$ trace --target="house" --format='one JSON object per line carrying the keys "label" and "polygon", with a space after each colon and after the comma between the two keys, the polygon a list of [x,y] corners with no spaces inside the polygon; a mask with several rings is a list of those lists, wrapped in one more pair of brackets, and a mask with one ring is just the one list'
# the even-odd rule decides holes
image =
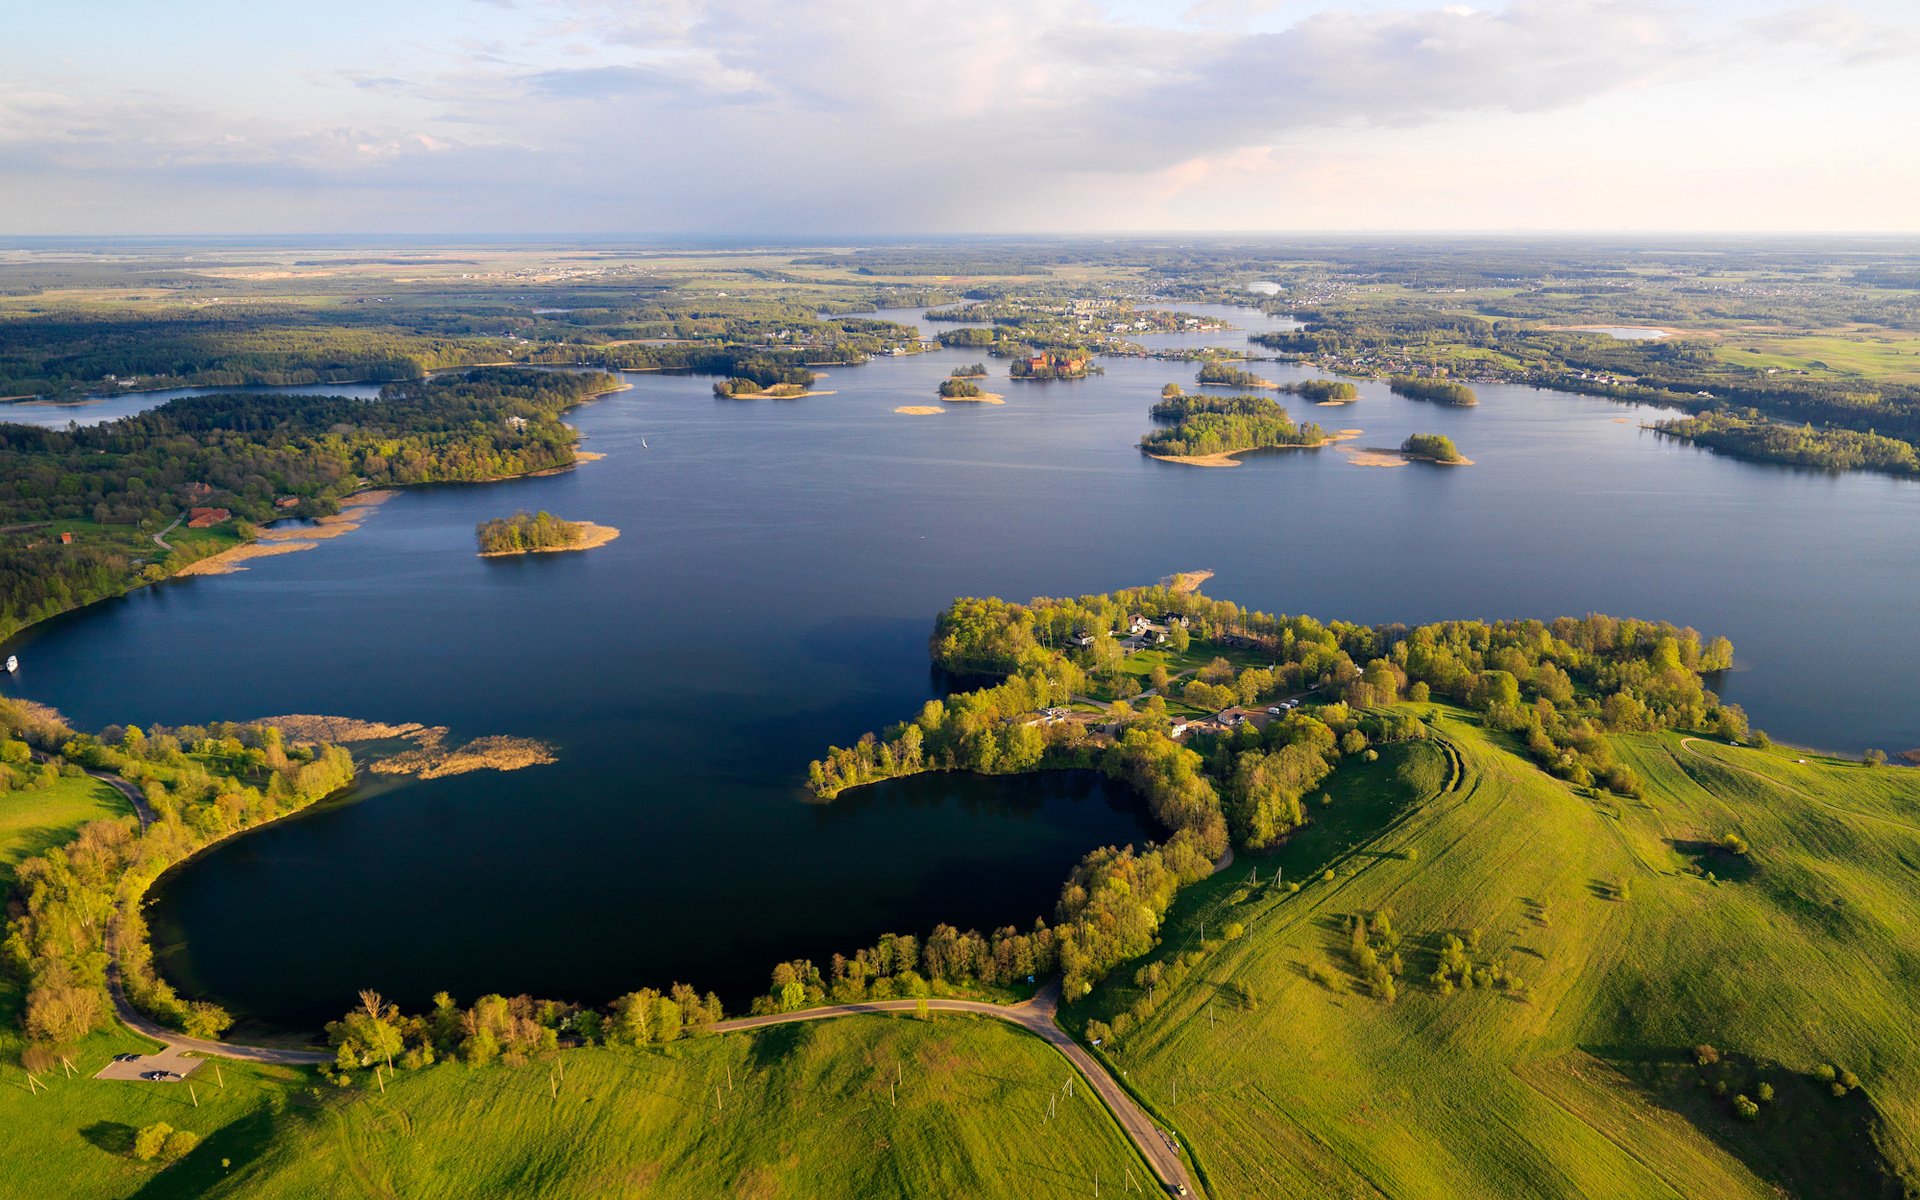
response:
{"label": "house", "polygon": [[1148,618],[1143,615],[1133,615],[1129,619],[1128,630],[1131,635],[1140,635],[1146,633],[1150,624]]}
{"label": "house", "polygon": [[1170,628],[1175,625],[1189,627],[1189,618],[1183,614],[1168,612],[1162,616],[1162,622]]}
{"label": "house", "polygon": [[188,505],[204,500],[214,492],[212,486],[203,482],[193,482],[183,485],[180,490],[180,494]]}
{"label": "house", "polygon": [[1094,644],[1095,638],[1091,633],[1084,631],[1076,631],[1070,640],[1072,645],[1077,648],[1089,648]]}
{"label": "house", "polygon": [[1172,722],[1169,732],[1171,737],[1175,739],[1180,739],[1186,736],[1190,729],[1190,722],[1183,718],[1175,718]]}
{"label": "house", "polygon": [[298,506],[300,502],[299,497],[289,496],[277,498],[274,502],[276,509],[285,510],[292,509]]}
{"label": "house", "polygon": [[60,535],[60,541],[62,545],[71,545],[73,541],[73,534],[64,530]]}
{"label": "house", "polygon": [[1228,728],[1236,727],[1247,720],[1248,715],[1245,709],[1238,706],[1233,706],[1220,712],[1216,718],[1219,724]]}
{"label": "house", "polygon": [[194,507],[189,510],[187,525],[191,528],[209,528],[230,520],[232,515],[228,509],[221,507]]}

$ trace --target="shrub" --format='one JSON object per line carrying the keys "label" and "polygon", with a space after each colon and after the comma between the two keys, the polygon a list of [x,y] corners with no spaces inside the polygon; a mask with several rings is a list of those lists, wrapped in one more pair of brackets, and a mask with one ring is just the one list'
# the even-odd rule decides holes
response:
{"label": "shrub", "polygon": [[175,1162],[191,1153],[199,1145],[200,1139],[197,1134],[184,1130],[175,1130],[167,1136],[159,1152],[160,1160],[167,1162]]}
{"label": "shrub", "polygon": [[1720,1055],[1716,1048],[1709,1044],[1698,1044],[1694,1049],[1694,1055],[1696,1064],[1702,1067],[1711,1066],[1720,1062]]}
{"label": "shrub", "polygon": [[1881,749],[1868,749],[1863,756],[1863,763],[1869,767],[1876,767],[1884,765],[1887,760],[1887,754]]}
{"label": "shrub", "polygon": [[1760,1110],[1759,1105],[1745,1095],[1735,1095],[1733,1105],[1738,1115],[1743,1119],[1751,1121],[1758,1118]]}
{"label": "shrub", "polygon": [[1770,1082],[1762,1081],[1757,1085],[1756,1092],[1757,1099],[1764,1103],[1771,1103],[1774,1099],[1775,1094],[1774,1089]]}
{"label": "shrub", "polygon": [[172,1127],[163,1122],[141,1128],[136,1134],[132,1149],[133,1157],[141,1161],[151,1161],[160,1155],[165,1144],[174,1131]]}

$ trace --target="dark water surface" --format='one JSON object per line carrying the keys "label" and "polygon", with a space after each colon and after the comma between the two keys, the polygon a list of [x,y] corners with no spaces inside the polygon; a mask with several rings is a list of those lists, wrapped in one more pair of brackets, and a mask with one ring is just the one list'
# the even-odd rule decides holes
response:
{"label": "dark water surface", "polygon": [[[1006,405],[952,404],[939,416],[896,415],[895,406],[931,404],[938,379],[981,354],[959,350],[833,370],[821,385],[839,394],[792,401],[716,401],[707,379],[648,375],[573,417],[603,460],[554,478],[408,491],[350,535],[225,576],[174,581],[48,624],[16,640],[24,671],[7,688],[58,707],[83,727],[314,712],[451,725],[457,737],[510,732],[556,743],[558,765],[381,787],[218,847],[163,883],[152,914],[165,969],[189,989],[271,1022],[311,1027],[371,985],[415,1005],[436,989],[523,991],[588,1000],[681,979],[738,996],[780,958],[855,948],[883,930],[1027,921],[1047,910],[1068,867],[1091,845],[1138,836],[1140,818],[1091,778],[1013,781],[934,776],[811,807],[797,790],[810,756],[909,714],[933,691],[924,645],[933,615],[956,594],[1080,594],[1150,581],[1182,568],[1215,569],[1209,593],[1267,610],[1374,622],[1610,612],[1676,621],[1734,639],[1740,663],[1724,688],[1777,737],[1840,749],[1920,746],[1920,630],[1911,618],[1920,571],[1920,487],[1881,477],[1814,474],[1717,458],[1637,428],[1656,411],[1516,387],[1482,386],[1477,409],[1409,402],[1367,383],[1357,405],[1319,410],[1287,397],[1297,416],[1366,431],[1356,444],[1393,447],[1414,430],[1449,434],[1476,467],[1355,467],[1339,449],[1267,453],[1236,469],[1201,469],[1143,459],[1134,445],[1163,382],[1192,380],[1192,364],[1108,358],[1104,377],[1046,384],[989,381]],[[473,524],[524,506],[620,527],[623,537],[593,552],[490,561],[474,557]],[[1241,333],[1151,338],[1158,347],[1240,344]]]}

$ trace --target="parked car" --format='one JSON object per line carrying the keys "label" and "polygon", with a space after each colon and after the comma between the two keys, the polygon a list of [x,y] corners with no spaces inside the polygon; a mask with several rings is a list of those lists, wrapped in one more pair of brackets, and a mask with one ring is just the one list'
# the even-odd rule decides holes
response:
{"label": "parked car", "polygon": [[132,1062],[139,1061],[144,1055],[129,1052],[117,1054],[113,1056],[112,1061],[118,1063]]}
{"label": "parked car", "polygon": [[175,1072],[164,1070],[152,1070],[141,1073],[142,1080],[158,1082],[169,1082],[181,1080],[181,1076]]}

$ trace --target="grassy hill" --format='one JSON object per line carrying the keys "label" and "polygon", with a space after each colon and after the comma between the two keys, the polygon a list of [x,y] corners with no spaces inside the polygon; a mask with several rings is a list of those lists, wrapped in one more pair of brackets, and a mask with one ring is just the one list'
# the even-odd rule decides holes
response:
{"label": "grassy hill", "polygon": [[1096,1169],[1103,1188],[1119,1193],[1128,1170],[1139,1184],[1152,1180],[1106,1111],[1083,1085],[1064,1094],[1069,1065],[1036,1038],[996,1021],[943,1015],[929,1023],[907,1018],[859,1017],[677,1043],[665,1054],[591,1050],[564,1053],[564,1082],[547,1063],[515,1069],[445,1065],[398,1076],[384,1096],[373,1094],[293,1119],[268,1151],[213,1195],[254,1197],[365,1196],[669,1197],[968,1196],[1079,1197],[1091,1194]]}
{"label": "grassy hill", "polygon": [[[1240,863],[1182,900],[1160,956],[1197,944],[1203,920],[1217,945],[1110,1054],[1139,1093],[1184,1134],[1216,1195],[1619,1196],[1911,1195],[1920,1176],[1920,1042],[1912,1017],[1920,969],[1920,774],[1649,734],[1619,739],[1620,750],[1648,781],[1644,800],[1588,797],[1540,772],[1464,715],[1446,711],[1436,727],[1460,757],[1459,785],[1421,800],[1374,842],[1336,859],[1330,883],[1317,873],[1348,839],[1322,832],[1322,845]],[[1384,959],[1390,940],[1405,964],[1391,1004],[1368,993],[1353,958],[1351,920],[1389,910],[1392,938],[1369,937]],[[1378,764],[1345,769],[1326,816],[1403,788],[1387,755]],[[1459,936],[1475,966],[1519,981],[1444,991],[1431,982],[1448,936]],[[1119,981],[1099,990],[1087,1015],[1109,1018],[1140,998],[1140,987]],[[1825,1063],[1856,1073],[1863,1086],[1839,1098],[1815,1072]],[[1764,1080],[1776,1095],[1751,1121],[1736,1114],[1734,1096],[1756,1096]],[[1270,882],[1290,855],[1289,879],[1315,872],[1296,895]],[[1721,1061],[1700,1068],[1693,1047],[1711,1043]],[[1731,832],[1751,848],[1739,855],[1713,844]],[[1242,937],[1220,940],[1227,921],[1245,925]]]}

